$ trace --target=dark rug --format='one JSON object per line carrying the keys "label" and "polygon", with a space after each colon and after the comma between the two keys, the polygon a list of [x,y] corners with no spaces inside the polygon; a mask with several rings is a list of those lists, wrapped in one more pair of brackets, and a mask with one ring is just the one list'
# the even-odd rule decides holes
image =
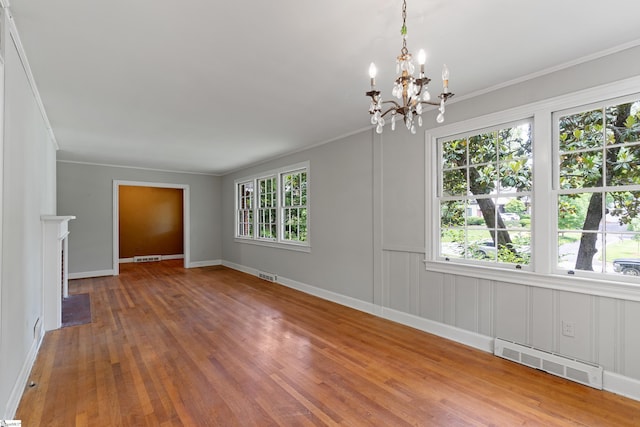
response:
{"label": "dark rug", "polygon": [[90,296],[87,292],[83,294],[79,294],[71,295],[67,298],[63,298],[62,303],[62,327],[73,326],[85,324],[92,322]]}

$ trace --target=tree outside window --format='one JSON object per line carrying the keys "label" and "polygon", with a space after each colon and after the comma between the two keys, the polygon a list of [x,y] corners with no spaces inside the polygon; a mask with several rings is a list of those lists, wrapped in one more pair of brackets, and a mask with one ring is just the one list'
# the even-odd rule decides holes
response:
{"label": "tree outside window", "polygon": [[[556,187],[558,214],[558,264],[560,268],[571,270],[593,271],[601,273],[618,273],[633,274],[640,271],[640,253],[637,243],[640,239],[640,232],[636,226],[640,213],[640,100],[595,108],[584,111],[559,115],[557,122],[558,129],[557,138],[558,154]],[[616,266],[620,260],[637,265],[638,269]]]}
{"label": "tree outside window", "polygon": [[439,141],[439,151],[442,168],[439,199],[440,213],[440,255],[444,257],[472,260],[479,262],[525,265],[530,263],[531,247],[532,146],[531,121],[526,121]]}

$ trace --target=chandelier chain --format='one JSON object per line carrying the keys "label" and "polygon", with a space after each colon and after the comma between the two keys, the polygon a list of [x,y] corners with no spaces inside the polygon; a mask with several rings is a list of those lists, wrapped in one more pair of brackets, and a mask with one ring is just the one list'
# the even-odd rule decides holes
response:
{"label": "chandelier chain", "polygon": [[406,0],[403,0],[402,13],[403,24],[401,28],[401,33],[403,41],[403,45],[401,51],[402,55],[406,55],[408,54],[408,50],[406,45],[407,41],[407,37],[406,16]]}

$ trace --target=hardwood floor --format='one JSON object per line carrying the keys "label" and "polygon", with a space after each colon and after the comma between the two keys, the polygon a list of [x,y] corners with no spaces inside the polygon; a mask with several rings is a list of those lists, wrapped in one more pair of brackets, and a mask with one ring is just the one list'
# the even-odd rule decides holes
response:
{"label": "hardwood floor", "polygon": [[93,320],[91,324],[65,328],[46,335],[31,376],[36,385],[26,389],[16,416],[26,426],[180,426],[360,425],[385,426],[539,425],[640,426],[640,402],[599,391],[521,366],[459,344],[335,304],[222,267],[182,270],[180,260],[146,264],[124,264],[118,277],[75,280],[70,283],[71,293],[91,293]]}

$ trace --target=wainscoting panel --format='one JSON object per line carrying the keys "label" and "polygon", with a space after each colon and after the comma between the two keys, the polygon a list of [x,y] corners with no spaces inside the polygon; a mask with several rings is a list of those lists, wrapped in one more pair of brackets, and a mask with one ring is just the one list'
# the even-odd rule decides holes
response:
{"label": "wainscoting panel", "polygon": [[592,326],[595,322],[593,322],[594,310],[592,306],[593,296],[568,292],[557,292],[558,297],[557,312],[557,324],[560,332],[562,332],[562,325],[564,321],[574,325],[574,336],[569,336],[559,333],[557,347],[556,351],[564,355],[582,360],[593,360],[593,341],[595,330]]}
{"label": "wainscoting panel", "polygon": [[500,282],[496,282],[496,287],[494,307],[495,312],[494,317],[494,329],[496,337],[519,343],[529,344],[528,330],[529,300],[529,295],[528,288],[524,286],[509,284]]}
{"label": "wainscoting panel", "polygon": [[454,302],[454,326],[474,332],[478,332],[479,326],[479,306],[480,302],[479,293],[479,280],[474,278],[460,276],[456,276],[454,282],[455,291]]}
{"label": "wainscoting panel", "polygon": [[635,378],[640,378],[640,302],[624,301],[624,314],[623,333],[621,337],[621,341],[624,345],[623,349],[624,359],[624,365],[622,373],[627,376]]}
{"label": "wainscoting panel", "polygon": [[555,335],[549,331],[554,331],[555,318],[554,301],[554,291],[543,288],[532,288],[531,293],[530,310],[531,314],[530,331],[530,343],[526,343],[539,349],[554,349]]}
{"label": "wainscoting panel", "polygon": [[[635,380],[640,380],[640,303],[635,302],[502,282],[425,270],[422,261],[424,254],[403,249],[385,248],[383,252],[384,266],[384,306],[425,319],[489,337],[496,337],[599,365],[607,371],[608,381],[613,381],[616,373]],[[573,337],[563,333],[562,321],[574,324]],[[640,395],[640,390],[634,390],[627,395]]]}
{"label": "wainscoting panel", "polygon": [[419,275],[419,307],[418,316],[439,322],[444,323],[444,273],[426,271],[421,265]]}

